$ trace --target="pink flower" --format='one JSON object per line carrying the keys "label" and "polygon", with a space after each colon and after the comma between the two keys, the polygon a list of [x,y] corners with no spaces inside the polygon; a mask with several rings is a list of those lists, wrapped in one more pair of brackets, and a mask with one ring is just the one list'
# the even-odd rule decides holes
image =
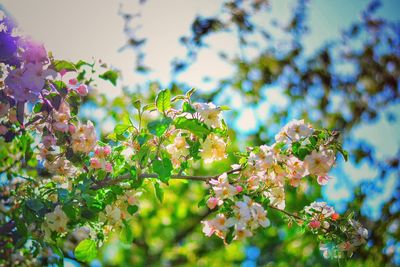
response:
{"label": "pink flower", "polygon": [[105,171],[108,172],[112,172],[113,168],[111,163],[106,163],[105,166]]}
{"label": "pink flower", "polygon": [[312,220],[309,224],[309,227],[313,229],[317,229],[320,228],[321,224],[320,222],[316,220]]}
{"label": "pink flower", "polygon": [[239,193],[243,191],[243,188],[239,185],[237,186],[236,187],[237,193]]}
{"label": "pink flower", "polygon": [[331,178],[327,175],[322,175],[317,177],[317,181],[319,185],[325,185],[329,182],[327,181]]}
{"label": "pink flower", "polygon": [[111,147],[107,145],[108,146],[103,147],[103,153],[106,155],[104,156],[109,156],[111,153]]}
{"label": "pink flower", "polygon": [[101,162],[96,158],[91,158],[90,161],[90,166],[95,169],[98,169],[102,167],[101,164]]}
{"label": "pink flower", "polygon": [[88,93],[88,89],[86,85],[82,84],[77,88],[77,92],[82,96],[86,96]]}
{"label": "pink flower", "polygon": [[214,197],[210,197],[207,202],[207,206],[211,209],[213,209],[217,206],[219,199]]}

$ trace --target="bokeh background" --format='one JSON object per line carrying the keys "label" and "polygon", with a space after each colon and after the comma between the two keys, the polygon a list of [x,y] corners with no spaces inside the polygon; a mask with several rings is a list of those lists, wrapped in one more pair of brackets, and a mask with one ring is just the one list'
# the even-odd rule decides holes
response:
{"label": "bokeh background", "polygon": [[[131,98],[153,99],[158,88],[170,88],[176,93],[197,87],[197,98],[233,107],[225,116],[228,126],[236,131],[231,137],[234,148],[243,149],[247,146],[271,143],[278,130],[290,120],[304,118],[317,126],[341,131],[344,145],[351,155],[349,161],[341,160],[331,173],[332,179],[322,190],[316,187],[303,188],[301,193],[289,192],[288,208],[302,207],[314,198],[323,199],[343,213],[349,208],[356,210],[356,216],[369,228],[370,238],[366,247],[345,264],[351,266],[371,266],[400,265],[400,202],[399,161],[400,129],[399,81],[400,65],[400,2],[395,0],[375,1],[354,0],[320,1],[238,0],[234,1],[158,0],[139,1],[55,0],[29,1],[1,0],[1,9],[13,18],[23,33],[43,43],[55,57],[75,61],[82,59],[89,62],[99,60],[119,71],[120,77],[116,87],[105,81],[99,80],[83,110],[82,116],[92,119],[105,136],[124,115],[132,113]],[[220,262],[226,265],[259,266],[286,266],[337,265],[338,262],[327,261],[322,258],[313,238],[292,228],[280,227],[279,220],[270,229],[246,242],[225,247],[219,240],[208,240],[202,237],[199,223],[207,214],[196,206],[205,188],[201,185],[184,184],[177,181],[166,192],[166,202],[159,204],[154,199],[143,203],[143,211],[135,227],[135,243],[128,245],[113,239],[93,266],[154,264],[164,266],[187,265],[220,266]],[[227,166],[227,162],[214,166],[197,166],[197,172],[214,172]],[[65,264],[78,265],[71,260]]]}

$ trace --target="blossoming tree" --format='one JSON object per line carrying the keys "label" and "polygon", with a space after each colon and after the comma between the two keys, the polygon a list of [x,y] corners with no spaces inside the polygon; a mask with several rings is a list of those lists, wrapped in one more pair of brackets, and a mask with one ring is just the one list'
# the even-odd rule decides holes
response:
{"label": "blossoming tree", "polygon": [[[303,120],[291,121],[276,134],[274,143],[238,150],[230,146],[232,133],[223,118],[223,113],[228,107],[193,101],[194,89],[174,96],[169,89],[159,91],[153,102],[144,103],[139,99],[132,100],[136,116],[129,116],[115,127],[113,133],[100,140],[93,122],[81,118],[79,111],[90,91],[96,74],[93,64],[82,61],[75,63],[56,59],[41,45],[27,38],[13,35],[13,24],[3,17],[0,35],[1,44],[0,125],[0,175],[1,181],[0,246],[1,264],[35,262],[36,256],[57,255],[53,260],[61,265],[65,256],[72,257],[79,261],[89,262],[97,257],[98,250],[115,233],[120,233],[125,242],[135,243],[132,226],[138,220],[150,185],[154,188],[155,195],[162,203],[165,188],[175,179],[204,184],[209,189],[198,204],[198,209],[208,209],[201,221],[202,231],[206,237],[217,236],[225,246],[251,238],[274,224],[288,225],[313,234],[325,257],[337,258],[350,257],[355,250],[366,242],[368,231],[355,219],[352,212],[339,214],[325,202],[311,201],[299,210],[291,210],[286,207],[286,191],[298,188],[305,184],[316,184],[322,186],[329,182],[329,172],[340,152],[346,159],[347,155],[342,148],[338,132],[314,128]],[[195,173],[197,164],[211,164],[228,160],[233,164],[218,174],[211,170],[206,174]],[[98,77],[115,83],[118,74],[111,70],[107,70]],[[281,213],[283,220],[271,221],[270,212]]]}

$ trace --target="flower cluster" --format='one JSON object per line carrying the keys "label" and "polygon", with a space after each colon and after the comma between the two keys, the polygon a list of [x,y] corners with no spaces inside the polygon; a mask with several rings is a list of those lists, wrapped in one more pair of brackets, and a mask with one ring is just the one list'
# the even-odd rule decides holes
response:
{"label": "flower cluster", "polygon": [[[99,220],[104,224],[103,229],[106,235],[111,231],[116,228],[120,228],[123,224],[123,222],[131,219],[133,215],[137,210],[138,198],[141,194],[141,192],[137,192],[130,190],[121,195],[119,195],[112,205],[106,205],[104,211],[99,214]],[[130,209],[133,208],[133,210]]]}
{"label": "flower cluster", "polygon": [[54,79],[58,73],[48,67],[49,61],[47,57],[47,53],[43,45],[38,44],[28,39],[23,39],[19,47],[23,51],[21,54],[22,64],[21,66],[10,70],[5,80],[6,87],[5,91],[8,95],[13,97],[16,101],[21,102],[34,101],[39,98],[39,96],[42,92],[48,79]]}
{"label": "flower cluster", "polygon": [[339,217],[339,216],[335,211],[333,207],[328,206],[326,202],[314,202],[304,208],[305,213],[311,216],[310,221],[308,225],[311,229],[315,229],[316,230],[322,228],[325,230],[329,230],[330,226],[330,221],[335,221],[340,218]]}
{"label": "flower cluster", "polygon": [[107,146],[102,147],[98,146],[95,148],[94,155],[90,160],[90,166],[94,169],[102,169],[106,171],[107,172],[112,172],[113,168],[111,163],[106,160],[110,156],[111,152],[111,147],[107,145]]}
{"label": "flower cluster", "polygon": [[312,127],[304,122],[304,120],[293,120],[284,126],[281,130],[275,137],[276,142],[279,142],[290,143],[298,141],[309,136],[313,133],[313,131]]}
{"label": "flower cluster", "polygon": [[361,223],[353,219],[348,219],[340,225],[344,230],[345,237],[338,242],[333,244],[331,243],[323,243],[319,246],[322,253],[325,258],[336,258],[346,256],[351,257],[355,250],[362,245],[365,244],[368,237],[368,230],[361,225]]}

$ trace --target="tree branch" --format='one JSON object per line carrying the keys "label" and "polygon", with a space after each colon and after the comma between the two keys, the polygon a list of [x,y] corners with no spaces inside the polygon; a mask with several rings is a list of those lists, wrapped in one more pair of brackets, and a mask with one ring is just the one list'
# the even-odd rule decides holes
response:
{"label": "tree branch", "polygon": [[[91,189],[96,190],[112,185],[118,184],[122,182],[127,180],[132,179],[132,178],[131,174],[125,174],[121,176],[114,179],[110,178],[106,178],[103,180],[97,181],[93,186],[92,184]],[[198,181],[203,181],[208,182],[209,180],[218,178],[221,175],[207,176],[197,176],[185,175],[181,175],[177,174],[179,175],[171,175],[170,179],[180,179]],[[152,178],[158,178],[158,174],[152,173],[143,173],[138,176],[139,179]],[[242,169],[243,168],[238,168],[226,172],[224,173],[230,174],[241,171]]]}

